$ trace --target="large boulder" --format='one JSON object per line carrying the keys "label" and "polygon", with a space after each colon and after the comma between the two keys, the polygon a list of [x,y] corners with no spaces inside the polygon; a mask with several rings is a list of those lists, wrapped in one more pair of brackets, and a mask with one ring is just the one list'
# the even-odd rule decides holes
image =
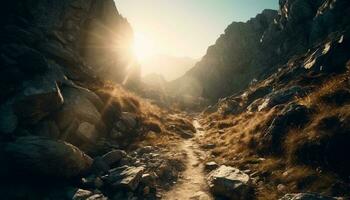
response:
{"label": "large boulder", "polygon": [[30,174],[50,178],[71,178],[80,176],[89,171],[90,167],[92,163],[92,159],[73,145],[61,141],[57,141],[42,137],[33,136],[19,137],[16,141],[9,143],[4,146],[4,155],[2,156],[3,162],[2,163],[10,172],[15,173],[19,172],[25,174]]}
{"label": "large boulder", "polygon": [[299,193],[295,194],[287,194],[283,197],[278,200],[336,200],[336,198],[324,196],[318,194],[308,193]]}
{"label": "large boulder", "polygon": [[55,118],[57,124],[62,134],[60,138],[73,144],[81,148],[81,145],[95,143],[97,139],[105,133],[104,124],[99,110],[102,109],[102,103],[98,96],[89,90],[82,88],[74,86],[65,86],[62,90],[63,96],[65,100],[63,107],[56,113]]}
{"label": "large boulder", "polygon": [[13,105],[14,110],[17,116],[22,119],[24,124],[34,124],[38,122],[42,119],[47,116],[51,113],[58,110],[62,105],[64,101],[59,88],[56,82],[48,79],[44,77],[36,77],[35,79],[28,81],[23,82],[23,89],[21,93],[15,98]]}
{"label": "large boulder", "polygon": [[131,166],[131,167],[124,165],[126,166],[118,167],[120,168],[115,168],[109,171],[109,174],[103,177],[102,176],[103,180],[113,188],[125,189],[131,191],[135,191],[138,186],[141,180],[143,172],[145,171],[144,167],[135,167]]}
{"label": "large boulder", "polygon": [[239,169],[223,165],[217,169],[211,172],[208,176],[207,181],[211,191],[215,196],[223,197],[234,200],[243,200],[250,199],[252,194],[253,189],[251,185],[251,181],[249,176],[241,171]]}

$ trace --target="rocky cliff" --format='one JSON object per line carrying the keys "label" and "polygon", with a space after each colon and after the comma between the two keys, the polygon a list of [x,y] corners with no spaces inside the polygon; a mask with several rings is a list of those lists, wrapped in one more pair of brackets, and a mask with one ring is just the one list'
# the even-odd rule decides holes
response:
{"label": "rocky cliff", "polygon": [[[349,122],[350,86],[349,82],[350,64],[350,27],[349,20],[350,2],[345,0],[327,1],[288,0],[290,1],[280,1],[281,7],[278,15],[264,32],[257,46],[264,49],[248,51],[254,55],[249,55],[226,65],[226,75],[218,70],[216,79],[207,79],[210,90],[204,88],[208,98],[216,98],[226,93],[222,88],[232,91],[232,95],[222,98],[213,106],[208,107],[204,112],[207,135],[203,137],[202,146],[211,146],[210,151],[213,157],[210,161],[245,169],[253,180],[257,199],[277,199],[288,193],[311,192],[337,197],[345,197],[340,199],[349,199],[349,170],[350,164],[345,152],[350,152]],[[282,199],[337,199],[311,194],[285,195]],[[251,68],[247,65],[240,65],[240,61],[260,61]],[[194,70],[205,72],[201,61]],[[217,62],[218,56],[210,57],[210,50],[202,62],[209,57]],[[234,71],[243,66],[250,70],[242,72]],[[239,53],[245,49],[245,45],[239,48]],[[231,85],[224,82],[232,79]],[[231,51],[223,51],[225,56]],[[195,74],[192,70],[188,75]],[[205,73],[211,78],[211,73]],[[225,66],[221,62],[218,66]],[[245,39],[240,39],[239,44]],[[214,64],[211,69],[216,69]],[[218,47],[218,42],[214,47]],[[251,82],[254,78],[258,79]]]}
{"label": "rocky cliff", "polygon": [[315,45],[324,40],[329,36],[343,31],[347,29],[349,25],[349,2],[345,0],[319,0],[315,1],[299,0],[280,0],[280,8],[278,12],[271,10],[265,10],[260,14],[245,23],[239,22],[233,22],[218,39],[214,45],[208,48],[207,53],[199,63],[192,69],[179,79],[173,82],[169,89],[177,94],[187,93],[194,96],[202,96],[210,99],[214,101],[221,97],[236,93],[247,87],[250,83],[262,80],[272,73],[294,56],[306,52]]}
{"label": "rocky cliff", "polygon": [[1,6],[0,31],[0,176],[4,181],[0,185],[1,199],[107,199],[107,195],[116,199],[129,199],[139,195],[145,198],[154,199],[156,192],[156,182],[161,180],[166,182],[175,179],[182,165],[169,165],[177,156],[150,155],[164,150],[153,147],[139,148],[132,156],[123,151],[137,140],[141,140],[149,134],[159,134],[155,139],[162,138],[163,125],[159,121],[166,119],[162,110],[148,103],[125,89],[125,86],[136,86],[140,77],[138,66],[130,50],[133,39],[133,32],[126,19],[119,14],[113,0],[14,0],[7,2],[6,6]]}

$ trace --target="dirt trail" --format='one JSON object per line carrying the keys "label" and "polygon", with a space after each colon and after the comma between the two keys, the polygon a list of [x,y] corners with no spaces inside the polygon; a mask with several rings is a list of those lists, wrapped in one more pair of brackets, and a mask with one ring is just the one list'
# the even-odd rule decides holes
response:
{"label": "dirt trail", "polygon": [[208,191],[208,187],[206,183],[204,171],[204,166],[202,162],[205,155],[204,151],[201,151],[198,145],[195,141],[196,138],[204,134],[199,123],[195,119],[194,124],[196,128],[197,132],[194,138],[183,141],[182,148],[187,154],[186,169],[183,173],[177,184],[169,191],[164,194],[162,199],[167,200],[212,200],[214,199]]}

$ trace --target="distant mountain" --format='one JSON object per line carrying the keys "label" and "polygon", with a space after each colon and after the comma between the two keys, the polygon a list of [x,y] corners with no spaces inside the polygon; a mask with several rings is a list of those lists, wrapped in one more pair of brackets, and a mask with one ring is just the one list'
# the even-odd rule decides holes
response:
{"label": "distant mountain", "polygon": [[156,55],[142,62],[141,63],[144,76],[146,76],[155,72],[162,75],[167,81],[170,81],[175,79],[185,74],[188,70],[192,68],[198,60],[188,57],[179,57],[167,55]]}
{"label": "distant mountain", "polygon": [[182,77],[170,84],[176,93],[182,95],[185,93],[195,96],[202,96],[213,101],[218,99],[241,91],[248,87],[253,80],[263,80],[274,72],[294,56],[302,54],[306,52],[311,48],[335,34],[343,32],[349,25],[349,17],[343,17],[349,15],[349,11],[348,7],[349,1],[345,0],[340,0],[335,3],[329,0],[305,1],[301,0],[280,0],[280,11],[265,10],[260,14],[244,23],[242,22],[233,22],[218,39],[214,45],[209,47],[205,56],[196,65]]}

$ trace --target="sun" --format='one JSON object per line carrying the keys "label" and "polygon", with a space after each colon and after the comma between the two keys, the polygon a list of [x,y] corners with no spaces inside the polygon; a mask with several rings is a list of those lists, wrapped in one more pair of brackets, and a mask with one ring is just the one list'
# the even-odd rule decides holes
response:
{"label": "sun", "polygon": [[135,33],[134,38],[133,50],[135,55],[137,58],[137,59],[141,61],[146,59],[153,55],[154,51],[152,41],[143,34],[139,33]]}

